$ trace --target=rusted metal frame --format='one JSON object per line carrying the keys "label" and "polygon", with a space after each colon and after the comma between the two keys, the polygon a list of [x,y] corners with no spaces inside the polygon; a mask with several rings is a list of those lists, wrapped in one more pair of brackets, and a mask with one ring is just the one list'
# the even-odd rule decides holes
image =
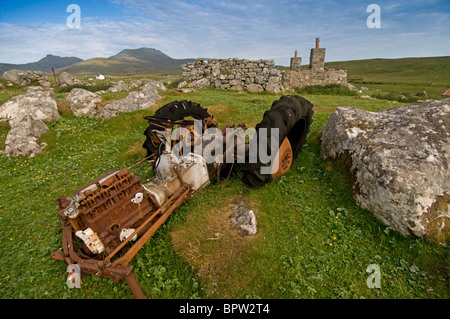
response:
{"label": "rusted metal frame", "polygon": [[55,84],[58,84],[56,85],[61,86],[60,80],[58,76],[57,76],[53,67],[52,68],[52,72],[55,80]]}
{"label": "rusted metal frame", "polygon": [[126,276],[132,273],[133,266],[121,265],[118,267],[107,267],[101,270],[98,265],[98,260],[91,258],[82,258],[75,252],[74,248],[72,230],[69,228],[64,228],[63,231],[63,247],[64,255],[59,251],[54,252],[51,257],[55,259],[64,261],[68,265],[76,263],[80,268],[83,277],[88,275],[95,274],[95,275],[111,279],[116,282],[120,280],[124,280]]}
{"label": "rusted metal frame", "polygon": [[[115,190],[117,191],[117,185],[121,185],[126,182],[130,189],[135,188],[139,183],[139,178],[133,174],[134,175],[125,175],[121,178],[116,180],[110,185],[106,189],[101,189],[99,194],[95,195],[97,197],[92,199],[88,197],[86,199],[86,204],[90,210],[88,211],[93,211],[95,209],[100,210],[103,206],[107,211],[111,209],[109,202],[118,200],[118,193],[114,193],[113,195],[110,195],[110,191]],[[91,216],[92,223],[94,223],[104,215],[104,213],[96,216]],[[69,219],[72,225],[75,220]],[[123,199],[118,201],[123,203]],[[90,200],[94,201],[91,203],[88,201]],[[129,197],[132,195],[126,195]]]}
{"label": "rusted metal frame", "polygon": [[229,179],[231,175],[231,173],[234,167],[235,163],[235,161],[233,162],[227,177],[222,185],[222,187],[225,187],[226,186]]}
{"label": "rusted metal frame", "polygon": [[179,179],[181,184],[183,185],[184,183],[183,177],[182,176],[177,166],[178,165],[173,165],[172,167],[175,172],[176,172],[177,176]]}
{"label": "rusted metal frame", "polygon": [[195,195],[203,190],[211,191],[205,188],[205,187],[210,181],[208,180],[205,182],[196,190],[190,195],[191,198],[195,196]]}
{"label": "rusted metal frame", "polygon": [[136,299],[147,299],[141,288],[139,283],[134,275],[134,274],[132,271],[131,273],[125,276],[124,275],[124,280],[127,282],[130,289]]}
{"label": "rusted metal frame", "polygon": [[125,240],[118,246],[102,261],[101,262],[101,266],[103,266],[109,264],[114,256],[137,234],[150,222],[167,207],[170,203],[172,201],[180,195],[185,188],[185,186],[183,186],[168,200],[157,210],[145,221]]}
{"label": "rusted metal frame", "polygon": [[151,155],[141,160],[127,168],[128,170],[140,164],[146,160],[151,158],[155,156],[155,154],[151,154]]}
{"label": "rusted metal frame", "polygon": [[162,215],[136,242],[124,255],[113,262],[112,266],[122,265],[125,267],[144,245],[155,232],[167,219],[173,211],[180,206],[183,201],[187,196],[191,190],[191,185],[185,184],[179,189],[184,191],[173,203],[168,210],[163,213]]}
{"label": "rusted metal frame", "polygon": [[75,263],[80,267],[82,277],[89,275],[94,275],[111,279],[116,283],[121,280],[125,280],[128,284],[131,291],[136,299],[145,299],[147,298],[142,291],[140,286],[133,273],[133,266],[123,265],[109,266],[103,269],[99,269],[98,261],[92,258],[84,259],[79,256],[74,250],[72,231],[69,227],[63,228],[63,247],[64,255],[59,251],[54,252],[52,255],[52,259],[56,259],[65,261],[67,265]]}

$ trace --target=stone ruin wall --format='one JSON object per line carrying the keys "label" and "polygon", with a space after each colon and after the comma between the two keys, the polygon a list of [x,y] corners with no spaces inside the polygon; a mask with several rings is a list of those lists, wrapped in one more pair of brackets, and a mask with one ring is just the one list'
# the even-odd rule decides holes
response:
{"label": "stone ruin wall", "polygon": [[326,69],[321,72],[315,72],[310,69],[304,69],[301,71],[295,71],[291,70],[283,72],[282,83],[283,87],[288,89],[304,87],[314,85],[341,84],[347,84],[347,71],[339,69]]}
{"label": "stone ruin wall", "polygon": [[182,66],[183,70],[183,81],[180,87],[187,86],[193,88],[209,87],[236,90],[247,90],[251,92],[259,92],[266,91],[274,93],[278,93],[312,85],[341,84],[347,84],[347,70],[325,68],[324,64],[325,60],[325,48],[319,48],[319,40],[317,37],[316,42],[316,48],[311,49],[310,61],[309,68],[301,68],[301,57],[297,57],[297,50],[291,61],[290,70],[280,70],[276,68],[274,60],[253,60],[233,58],[227,59],[222,59],[200,58],[193,62],[188,63]]}
{"label": "stone ruin wall", "polygon": [[228,59],[218,59],[200,58],[195,61],[188,63],[182,66],[183,70],[183,79],[189,87],[210,87],[235,90],[247,90],[253,92],[260,92],[265,90],[270,92],[277,93],[281,92],[282,72],[275,68],[275,64],[273,60],[253,60],[232,58]]}

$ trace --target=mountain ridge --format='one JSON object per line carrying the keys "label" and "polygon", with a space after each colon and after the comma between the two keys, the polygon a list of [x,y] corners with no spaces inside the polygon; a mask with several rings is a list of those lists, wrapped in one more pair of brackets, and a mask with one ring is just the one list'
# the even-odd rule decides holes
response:
{"label": "mountain ridge", "polygon": [[51,72],[51,68],[57,69],[71,65],[75,63],[83,61],[83,60],[77,57],[64,57],[48,54],[45,57],[36,62],[25,63],[23,64],[0,63],[0,74],[4,73],[4,72],[12,69],[25,70],[39,71],[46,72]]}
{"label": "mountain ridge", "polygon": [[95,74],[116,75],[124,75],[143,74],[169,72],[182,72],[181,65],[195,60],[193,59],[173,59],[159,50],[152,48],[141,47],[137,49],[125,49],[114,55],[107,58],[94,58],[78,62],[72,65],[61,68],[56,71],[59,72],[65,71],[75,75],[91,75]]}

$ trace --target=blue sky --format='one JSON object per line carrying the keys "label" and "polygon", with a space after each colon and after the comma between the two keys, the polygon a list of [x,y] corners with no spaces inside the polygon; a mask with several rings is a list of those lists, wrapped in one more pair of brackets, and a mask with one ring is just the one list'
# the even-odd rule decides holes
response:
{"label": "blue sky", "polygon": [[[242,0],[192,0],[188,1],[176,0],[157,1],[133,0],[66,0],[8,1],[0,0],[0,63],[24,63],[36,61],[48,54],[64,56],[76,56],[84,59],[111,56],[126,48],[150,47],[158,49],[174,58],[186,58],[205,57],[226,58],[233,57],[255,59],[274,59],[277,64],[288,65],[296,49],[303,58],[303,64],[308,64],[310,48],[314,47],[316,36],[321,38],[321,47],[327,48],[326,61],[336,61],[371,58],[390,58],[450,55],[450,0],[409,0],[387,1],[369,0],[317,1],[305,0],[290,1]],[[366,10],[370,3],[379,5],[381,13],[381,28],[368,28],[366,22],[369,15]],[[80,29],[67,28],[66,21],[71,12],[65,11],[70,4],[78,4],[81,10]]]}

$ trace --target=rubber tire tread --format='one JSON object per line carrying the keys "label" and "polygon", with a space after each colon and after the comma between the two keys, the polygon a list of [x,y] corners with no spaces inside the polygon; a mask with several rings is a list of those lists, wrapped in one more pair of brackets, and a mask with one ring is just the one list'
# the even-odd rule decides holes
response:
{"label": "rubber tire tread", "polygon": [[[285,95],[278,100],[274,101],[270,109],[264,113],[262,121],[256,125],[256,133],[261,128],[267,128],[267,152],[271,155],[270,142],[271,128],[279,128],[279,146],[282,142],[287,136],[291,144],[293,155],[293,160],[297,157],[306,141],[307,136],[310,130],[310,126],[313,121],[313,106],[311,102],[297,95]],[[243,174],[242,180],[247,185],[254,188],[259,188],[273,180],[271,174],[261,174],[260,170],[262,166],[269,166],[270,163],[265,164],[261,162],[258,154],[256,163],[249,163],[248,158],[242,168]],[[256,138],[259,146],[259,139],[262,134],[257,134],[252,138]]]}

